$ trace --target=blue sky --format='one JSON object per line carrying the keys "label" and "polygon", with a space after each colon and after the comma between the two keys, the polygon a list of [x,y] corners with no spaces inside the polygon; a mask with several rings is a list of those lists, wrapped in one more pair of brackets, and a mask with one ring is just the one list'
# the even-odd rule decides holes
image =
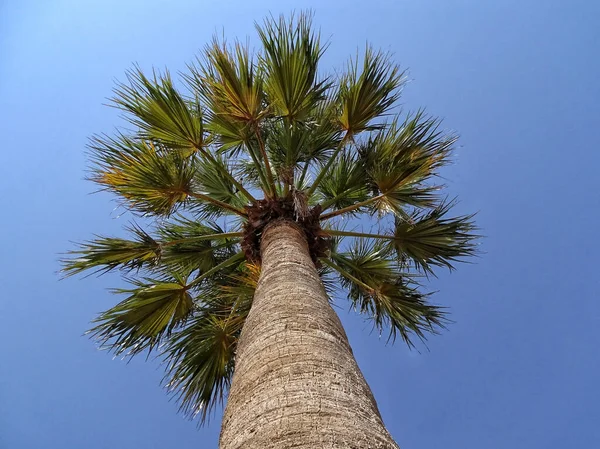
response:
{"label": "blue sky", "polygon": [[[598,182],[600,127],[599,85],[600,3],[592,1],[476,0],[293,2],[294,9],[313,8],[324,36],[332,40],[322,67],[335,70],[366,41],[395,53],[396,60],[411,72],[402,102],[407,110],[424,106],[462,136],[455,164],[447,172],[450,192],[461,197],[460,212],[479,211],[478,222],[486,236],[482,258],[432,282],[437,302],[450,307],[455,324],[429,341],[429,351],[408,351],[401,343],[387,347],[361,318],[340,310],[359,363],[374,392],[388,428],[403,448],[418,449],[479,447],[544,449],[600,447],[599,373],[600,315],[598,265],[600,205]],[[83,334],[94,315],[116,301],[105,289],[116,284],[113,278],[58,281],[58,254],[94,233],[117,235],[129,217],[118,217],[108,195],[89,195],[96,187],[83,180],[86,163],[84,147],[91,133],[110,131],[119,123],[116,112],[102,105],[114,84],[135,61],[145,68],[166,66],[176,73],[217,31],[256,42],[252,23],[269,13],[290,12],[279,1],[116,1],[3,0],[0,4],[0,127],[2,131],[0,175],[2,244],[0,318],[0,448],[217,448],[220,414],[203,430],[183,418],[158,384],[163,373],[158,363],[141,359],[126,363],[101,352]]]}

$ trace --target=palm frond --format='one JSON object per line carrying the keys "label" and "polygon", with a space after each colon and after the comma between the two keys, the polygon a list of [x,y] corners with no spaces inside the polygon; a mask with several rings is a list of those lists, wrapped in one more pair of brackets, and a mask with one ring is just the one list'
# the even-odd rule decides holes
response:
{"label": "palm frond", "polygon": [[251,126],[247,122],[232,120],[225,115],[214,113],[209,111],[207,114],[207,122],[206,127],[218,144],[220,152],[231,152],[232,149],[236,150],[242,147],[246,143],[250,141],[254,133]]}
{"label": "palm frond", "polygon": [[229,387],[234,367],[234,357],[238,335],[244,323],[242,318],[234,315],[222,317],[214,314],[212,310],[198,312],[198,316],[194,317],[186,328],[172,335],[164,354],[165,358],[169,362],[168,371],[167,389],[174,394],[181,404],[180,409],[183,413],[191,417],[200,416],[201,424],[206,421],[212,409],[223,401],[224,396]]}
{"label": "palm frond", "polygon": [[261,75],[257,70],[247,47],[238,42],[230,50],[225,43],[221,43],[215,38],[212,44],[206,48],[206,63],[203,67],[204,81],[207,85],[204,89],[205,95],[215,113],[231,120],[254,124],[267,114],[264,108],[264,101],[263,80]]}
{"label": "palm frond", "polygon": [[135,68],[127,73],[129,84],[120,83],[115,90],[115,97],[111,100],[115,106],[129,113],[127,119],[132,123],[140,128],[142,138],[153,141],[161,142],[171,148],[187,150],[187,154],[204,145],[204,133],[202,117],[202,109],[199,101],[187,101],[175,88],[168,72],[164,74],[154,72],[152,80],[145,76],[139,67]]}
{"label": "palm frond", "polygon": [[238,339],[251,305],[258,278],[259,268],[249,264],[243,264],[226,272],[222,272],[204,291],[203,303],[185,329],[171,335],[163,354],[168,362],[167,387],[181,403],[181,411],[191,417],[199,415],[201,423],[205,422],[216,405],[221,403],[229,386],[235,363],[235,353]]}
{"label": "palm frond", "polygon": [[305,137],[302,137],[303,142],[300,161],[325,165],[333,156],[334,150],[343,146],[344,136],[345,135],[338,122],[337,118],[339,109],[335,92],[329,91],[327,97],[317,105],[311,113],[311,119],[303,122],[304,128],[299,131],[304,131]]}
{"label": "palm frond", "polygon": [[347,289],[351,301],[356,310],[372,318],[375,326],[381,333],[386,327],[389,331],[389,339],[394,340],[398,333],[409,346],[413,345],[412,336],[414,335],[423,340],[426,336],[425,332],[436,332],[437,328],[444,327],[444,314],[441,309],[428,303],[428,295],[420,293],[412,284],[409,275],[402,272],[396,261],[390,256],[390,252],[382,242],[374,241],[356,240],[348,252],[332,252],[330,259],[321,259],[324,263],[339,273],[341,285]]}
{"label": "palm frond", "polygon": [[202,223],[182,217],[178,217],[171,222],[159,227],[156,231],[161,238],[162,248],[161,262],[166,269],[187,272],[197,271],[204,273],[230,257],[239,250],[237,243],[242,235],[242,232],[227,233],[215,223],[207,222]]}
{"label": "palm frond", "polygon": [[105,136],[95,136],[89,146],[94,165],[90,179],[107,189],[123,197],[133,210],[146,214],[168,215],[174,212],[181,204],[187,200],[192,192],[192,183],[195,173],[195,168],[191,158],[184,157],[176,152],[166,152],[150,141],[134,140],[120,134],[116,139]]}
{"label": "palm frond", "polygon": [[[183,325],[195,309],[195,301],[199,304],[207,303],[204,295],[211,284],[211,278],[220,272],[238,264],[243,258],[243,252],[233,254],[206,270],[199,270],[195,278],[191,279],[189,270],[164,270],[159,278],[128,279],[135,289],[114,289],[113,292],[129,295],[125,300],[100,315],[94,322],[98,324],[88,332],[105,347],[119,355],[124,353],[131,356],[146,350],[151,351],[176,328]],[[200,297],[195,299],[191,296],[193,291],[199,292]]]}
{"label": "palm frond", "polygon": [[[194,178],[194,190],[221,202],[225,203],[236,209],[242,210],[248,203],[244,195],[231,180],[234,175],[232,165],[227,163],[222,156],[215,156],[212,161],[200,160],[196,163],[196,170]],[[218,216],[224,214],[231,213],[231,210],[223,208],[216,204],[202,201],[200,205],[205,213],[209,215]],[[191,203],[190,207],[196,207],[197,205]],[[225,171],[231,176],[224,176]]]}
{"label": "palm frond", "polygon": [[238,147],[246,142],[254,135],[256,123],[267,114],[264,105],[263,81],[260,75],[256,70],[247,47],[237,43],[233,50],[216,39],[206,48],[204,61],[199,60],[197,65],[189,65],[190,75],[186,76],[188,83],[206,102],[210,112],[207,128],[219,141],[222,150],[233,147]]}
{"label": "palm frond", "polygon": [[367,170],[370,187],[373,191],[374,196],[381,195],[374,205],[375,209],[381,212],[391,211],[405,218],[405,206],[411,206],[421,208],[433,207],[437,204],[436,191],[438,187],[434,185],[426,185],[425,182],[431,179],[439,168],[449,163],[451,152],[457,137],[451,134],[447,135],[439,131],[440,121],[427,116],[421,111],[407,117],[403,123],[395,121],[386,129],[379,132],[374,137],[358,148],[361,159]]}
{"label": "palm frond", "polygon": [[139,226],[133,224],[128,230],[133,236],[132,240],[117,238],[98,237],[93,240],[79,244],[77,250],[71,250],[66,254],[70,257],[62,259],[63,268],[62,272],[67,276],[78,274],[88,269],[97,268],[97,272],[102,274],[118,268],[129,270],[134,270],[142,268],[142,266],[155,264],[159,260],[161,253],[161,244]]}
{"label": "palm frond", "polygon": [[339,96],[340,112],[339,121],[341,126],[350,136],[354,136],[363,131],[379,128],[372,121],[382,116],[392,107],[399,97],[399,89],[404,83],[404,75],[397,66],[391,63],[389,56],[380,52],[376,52],[368,45],[363,58],[362,70],[359,74],[359,65],[357,60],[350,61],[347,72],[340,81],[339,88]]}
{"label": "palm frond", "polygon": [[375,52],[368,46],[365,52],[362,72],[358,74],[358,61],[350,61],[347,72],[341,79],[338,87],[337,100],[339,112],[337,121],[344,131],[344,137],[325,165],[321,168],[308,192],[308,196],[312,195],[324,178],[328,175],[330,168],[337,160],[338,154],[343,150],[346,143],[353,142],[356,135],[364,131],[380,129],[383,125],[372,124],[373,120],[380,118],[392,107],[399,97],[399,89],[403,83],[403,75],[396,66],[391,63],[388,56],[380,52]]}
{"label": "palm frond", "polygon": [[240,264],[245,257],[245,253],[242,251],[238,251],[239,248],[235,247],[230,249],[227,253],[223,255],[222,261],[205,271],[199,271],[197,277],[190,282],[189,281],[188,287],[198,291],[204,289],[207,284],[211,282],[213,277],[217,275],[221,272],[228,272],[223,270],[225,270]]}
{"label": "palm frond", "polygon": [[296,121],[304,121],[321,99],[325,98],[325,92],[332,85],[326,80],[318,81],[317,77],[318,63],[325,49],[320,43],[320,37],[311,30],[311,16],[302,12],[296,19],[292,16],[290,20],[281,15],[278,20],[272,17],[266,20],[262,26],[256,25],[265,53],[261,58],[261,67],[265,75],[264,87],[272,113],[279,117],[283,117],[288,125]]}
{"label": "palm frond", "polygon": [[475,234],[476,228],[472,220],[474,215],[461,216],[450,218],[446,217],[455,202],[444,202],[434,209],[424,213],[417,213],[408,221],[397,219],[394,231],[394,239],[390,242],[396,251],[400,260],[413,263],[418,268],[428,273],[433,273],[432,266],[444,266],[453,270],[453,262],[459,261],[468,256],[476,255],[476,246],[474,242],[479,236]]}
{"label": "palm frond", "polygon": [[261,180],[261,189],[265,192],[274,193],[274,186],[269,166],[269,161],[260,137],[260,121],[270,113],[266,107],[262,75],[257,70],[247,47],[237,43],[232,51],[224,44],[214,39],[212,45],[208,46],[205,52],[205,63],[200,63],[200,67],[190,66],[191,75],[187,77],[188,82],[194,86],[209,106],[209,120],[206,126],[219,144],[221,152],[245,149],[258,167],[265,166],[264,170],[260,170]]}
{"label": "palm frond", "polygon": [[410,220],[410,211],[415,208],[419,209],[436,207],[439,202],[438,192],[441,187],[431,183],[440,168],[449,163],[452,150],[457,138],[455,134],[445,134],[439,130],[440,121],[419,111],[415,115],[410,115],[401,123],[396,119],[385,129],[379,131],[366,141],[358,145],[357,152],[360,160],[366,171],[366,184],[371,193],[371,197],[367,199],[323,215],[323,220],[348,213],[369,210],[382,214],[392,213],[405,220]]}
{"label": "palm frond", "polygon": [[[321,106],[311,114],[311,119],[304,122],[296,122],[288,125],[282,121],[273,122],[267,130],[268,139],[267,144],[269,155],[275,170],[279,174],[285,170],[293,172],[301,168],[302,164],[307,167],[311,164],[325,164],[335,148],[339,146],[342,137],[340,129],[333,120],[331,113]],[[299,181],[295,187],[300,188]],[[304,182],[304,178],[298,180]]]}
{"label": "palm frond", "polygon": [[236,306],[241,313],[247,314],[250,308],[258,282],[261,270],[260,266],[246,261],[238,266],[234,266],[232,270],[226,271],[222,271],[218,277],[214,278],[214,282],[212,290],[221,301],[228,301],[236,304]]}
{"label": "palm frond", "polygon": [[194,309],[194,301],[187,288],[184,277],[174,275],[163,279],[157,279],[129,280],[136,287],[132,289],[117,289],[113,292],[129,295],[125,300],[103,313],[94,322],[98,324],[88,332],[105,347],[117,354],[133,355],[146,350],[152,351],[160,342],[162,338],[178,326],[182,325]]}
{"label": "palm frond", "polygon": [[216,224],[207,222],[203,223],[179,217],[171,222],[163,223],[156,228],[154,236],[135,224],[127,228],[132,237],[131,239],[98,236],[96,239],[79,244],[78,249],[67,252],[67,257],[61,260],[64,267],[62,271],[67,277],[92,269],[101,274],[117,269],[127,271],[138,271],[143,268],[149,271],[157,272],[172,271],[191,273],[196,270],[205,271],[211,268],[236,252],[238,242],[243,235],[243,232],[226,232]]}
{"label": "palm frond", "polygon": [[369,197],[369,192],[366,185],[366,173],[362,162],[348,152],[340,156],[328,175],[319,185],[317,190],[324,211],[329,208],[340,209],[364,201]]}
{"label": "palm frond", "polygon": [[260,175],[262,169],[264,172],[264,167],[258,167],[254,160],[249,159],[239,158],[236,161],[236,169],[239,176],[252,187],[256,189],[261,189],[264,177]]}

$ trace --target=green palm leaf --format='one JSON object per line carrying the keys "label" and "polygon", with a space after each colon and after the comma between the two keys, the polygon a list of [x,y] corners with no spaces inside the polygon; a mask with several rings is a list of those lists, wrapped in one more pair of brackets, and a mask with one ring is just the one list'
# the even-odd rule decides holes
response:
{"label": "green palm leaf", "polygon": [[396,121],[387,129],[380,132],[372,139],[358,149],[369,176],[369,183],[375,195],[379,194],[380,198],[373,205],[378,211],[392,211],[406,218],[404,208],[408,206],[424,208],[433,207],[437,204],[435,193],[437,186],[428,186],[424,183],[432,178],[439,168],[448,163],[453,146],[457,139],[456,135],[446,135],[439,131],[439,120],[425,116],[423,112],[419,112],[413,116],[410,116],[401,124]]}
{"label": "green palm leaf", "polygon": [[260,73],[256,71],[255,66],[250,55],[248,48],[236,42],[233,50],[228,49],[226,45],[221,43],[214,39],[212,45],[208,46],[205,53],[206,61],[201,67],[201,71],[195,79],[202,83],[197,85],[201,94],[205,97],[213,113],[234,122],[241,122],[252,125],[261,119],[267,112],[264,108],[264,100],[263,81]]}
{"label": "green palm leaf", "polygon": [[151,271],[174,271],[191,273],[196,270],[207,271],[239,250],[236,245],[243,234],[239,232],[226,232],[215,223],[201,223],[178,216],[171,222],[163,224],[156,231],[157,236],[152,236],[135,224],[127,229],[134,239],[99,237],[91,241],[79,244],[79,248],[68,252],[68,257],[62,259],[64,275],[69,276],[94,268],[101,274],[117,269],[128,271],[144,268]]}
{"label": "green palm leaf", "polygon": [[199,415],[202,423],[206,420],[211,410],[216,405],[221,402],[229,386],[234,367],[234,354],[238,335],[244,321],[238,316],[219,316],[209,309],[201,312],[191,320],[188,327],[172,335],[165,353],[165,357],[169,362],[166,384],[169,391],[174,392],[181,405],[180,410],[184,413],[192,417]]}
{"label": "green palm leaf", "polygon": [[204,61],[199,60],[197,65],[189,65],[190,75],[183,75],[193,90],[205,100],[209,110],[207,128],[219,143],[221,151],[233,148],[238,148],[248,143],[255,133],[255,124],[268,113],[264,108],[264,95],[260,74],[256,71],[247,48],[237,43],[233,51],[214,39],[212,44],[206,48]]}
{"label": "green palm leaf", "polygon": [[350,61],[347,74],[342,77],[339,86],[339,96],[340,112],[339,121],[342,128],[346,131],[348,135],[353,136],[365,130],[376,129],[379,125],[372,125],[372,121],[386,113],[399,98],[399,89],[403,83],[403,73],[394,65],[390,62],[389,57],[382,53],[374,51],[371,47],[367,47],[363,58],[362,73],[358,71],[358,61]]}
{"label": "green palm leaf", "polygon": [[332,85],[327,80],[317,81],[318,62],[324,51],[318,36],[311,31],[311,16],[304,14],[300,14],[297,20],[287,20],[281,15],[278,21],[273,18],[266,20],[263,26],[256,27],[266,53],[261,58],[261,67],[265,75],[265,83],[264,88],[273,114],[286,118],[285,123],[290,124],[296,121],[304,121],[320,100],[325,97],[325,92]]}
{"label": "green palm leaf", "polygon": [[134,355],[145,350],[153,350],[160,342],[162,337],[168,334],[176,327],[182,325],[192,312],[194,307],[194,302],[182,277],[176,275],[163,279],[130,280],[136,288],[130,289],[115,289],[114,293],[123,293],[129,295],[124,301],[103,313],[94,321],[98,324],[88,332],[104,346],[118,354]]}
{"label": "green palm leaf", "polygon": [[344,137],[325,165],[318,172],[314,182],[308,190],[309,197],[313,194],[323,179],[327,177],[331,166],[337,161],[337,156],[344,148],[346,144],[352,143],[356,135],[364,131],[380,129],[382,125],[371,123],[374,119],[382,117],[393,105],[399,97],[399,89],[403,83],[403,75],[396,66],[391,63],[388,56],[373,51],[371,47],[367,47],[364,55],[362,73],[358,73],[358,61],[349,61],[348,72],[341,77],[336,98],[338,112],[337,121],[344,133]]}
{"label": "green palm leaf", "polygon": [[140,269],[142,266],[155,264],[161,256],[161,244],[137,225],[133,225],[127,230],[133,235],[134,239],[130,240],[118,238],[108,238],[98,237],[94,240],[78,244],[79,248],[68,252],[69,258],[62,259],[63,267],[62,271],[67,277],[92,268],[98,268],[97,272],[104,273],[119,268],[130,270]]}
{"label": "green palm leaf", "polygon": [[[230,164],[228,164],[222,156],[215,156],[213,160],[209,161],[199,159],[196,163],[196,169],[194,179],[194,191],[200,192],[204,195],[238,209],[242,209],[248,204],[247,200],[243,194],[231,180],[235,175]],[[225,214],[232,214],[231,210],[225,209],[217,204],[207,202],[202,199],[200,202],[192,200],[191,207],[199,206],[206,216],[217,216]],[[225,176],[226,171],[231,176]]]}
{"label": "green palm leaf", "polygon": [[208,419],[209,413],[218,404],[222,402],[230,382],[235,363],[235,352],[239,336],[252,302],[259,273],[258,267],[246,264],[228,270],[211,279],[211,284],[205,287],[203,293],[203,305],[196,311],[195,316],[184,329],[171,335],[163,353],[165,359],[169,362],[166,383],[168,390],[174,393],[181,403],[181,410],[186,414],[192,416],[200,415],[201,423]]}
{"label": "green palm leaf", "polygon": [[175,269],[182,272],[191,272],[198,270],[203,273],[209,270],[239,251],[237,243],[242,235],[242,232],[235,232],[225,233],[223,229],[215,223],[206,222],[202,223],[183,217],[178,217],[172,222],[160,227],[157,231],[163,242],[163,248],[161,261],[167,269]]}
{"label": "green palm leaf", "polygon": [[120,84],[115,90],[116,97],[111,100],[117,107],[129,113],[128,120],[140,128],[142,138],[163,143],[171,148],[187,150],[187,154],[197,148],[201,148],[204,144],[204,134],[201,105],[197,102],[187,102],[175,88],[168,72],[163,75],[153,72],[153,79],[147,78],[138,66],[127,74],[129,84]]}
{"label": "green palm leaf", "polygon": [[473,215],[462,216],[451,218],[446,217],[454,202],[441,203],[434,209],[423,214],[417,213],[409,221],[397,220],[394,231],[394,238],[391,243],[397,252],[399,258],[404,261],[411,261],[418,268],[429,273],[433,273],[432,266],[443,266],[453,269],[453,262],[458,261],[468,256],[476,255],[476,246],[474,242],[478,237],[474,232],[476,228],[472,221]]}
{"label": "green palm leaf", "polygon": [[345,153],[338,158],[337,163],[333,166],[328,175],[319,185],[317,192],[319,196],[324,210],[329,208],[340,209],[366,200],[369,196],[369,191],[367,185],[367,175],[364,166],[360,160],[355,157],[350,153]]}
{"label": "green palm leaf", "polygon": [[428,304],[428,295],[420,293],[416,288],[411,286],[412,281],[409,275],[401,271],[400,267],[390,254],[383,242],[359,240],[346,252],[332,252],[330,261],[322,259],[324,263],[340,273],[340,284],[348,290],[349,298],[357,310],[373,319],[375,326],[381,333],[386,327],[389,331],[389,337],[392,341],[399,334],[406,343],[413,346],[411,334],[421,339],[425,339],[425,332],[435,332],[437,328],[444,327],[444,312],[438,307]]}
{"label": "green palm leaf", "polygon": [[457,138],[455,134],[445,134],[439,130],[440,121],[427,116],[421,111],[413,115],[409,115],[402,123],[395,119],[386,129],[381,130],[357,147],[359,158],[366,171],[365,182],[371,192],[370,198],[342,208],[324,215],[320,218],[326,219],[352,212],[370,210],[382,214],[392,213],[405,220],[410,219],[410,210],[435,207],[440,203],[437,194],[441,187],[432,182],[440,168],[449,163],[452,150]]}
{"label": "green palm leaf", "polygon": [[264,192],[275,195],[275,187],[268,158],[265,150],[260,128],[262,119],[269,114],[265,101],[262,74],[256,70],[248,49],[237,42],[233,51],[215,39],[206,51],[206,61],[201,67],[200,71],[192,67],[193,76],[187,78],[198,87],[197,88],[210,107],[210,121],[207,127],[216,137],[221,144],[221,151],[232,148],[245,148],[258,166],[264,164],[265,177],[262,186]]}
{"label": "green palm leaf", "polygon": [[[305,179],[311,164],[318,164],[322,165],[326,163],[334,150],[339,146],[342,139],[342,132],[335,122],[331,105],[323,101],[312,111],[310,120],[288,124],[283,121],[270,122],[267,128],[267,141],[269,156],[280,180],[289,182],[292,177],[297,180],[296,187],[300,189]],[[300,176],[295,176],[301,168]],[[287,174],[287,178],[282,177],[282,173]]]}

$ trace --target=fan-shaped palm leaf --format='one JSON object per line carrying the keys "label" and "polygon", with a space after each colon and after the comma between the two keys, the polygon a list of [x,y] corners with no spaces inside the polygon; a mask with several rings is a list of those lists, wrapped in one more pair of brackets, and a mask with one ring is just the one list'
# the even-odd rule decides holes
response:
{"label": "fan-shaped palm leaf", "polygon": [[410,261],[417,267],[429,273],[433,274],[432,266],[443,266],[453,269],[453,263],[466,257],[475,255],[476,247],[474,242],[478,237],[474,232],[476,228],[472,221],[473,215],[462,216],[450,218],[446,216],[454,203],[448,202],[439,205],[434,209],[425,213],[415,213],[410,221],[396,220],[394,232],[394,239],[391,241],[401,260]]}
{"label": "fan-shaped palm leaf", "polygon": [[161,152],[153,142],[138,140],[133,140],[121,135],[117,139],[95,137],[90,145],[93,160],[97,163],[97,167],[91,179],[97,183],[123,197],[128,205],[134,210],[147,214],[169,215],[177,209],[192,193],[192,182],[195,172],[195,168],[190,159],[182,157],[179,153]]}
{"label": "fan-shaped palm leaf", "polygon": [[411,334],[415,334],[423,340],[425,331],[433,332],[444,325],[443,311],[439,308],[428,304],[428,295],[420,293],[416,287],[411,287],[412,281],[408,273],[402,273],[399,266],[390,255],[389,251],[382,242],[371,242],[358,240],[348,252],[339,253],[335,252],[331,254],[331,259],[324,262],[340,274],[340,282],[348,291],[351,300],[355,308],[372,318],[379,332],[388,327],[392,341],[398,333],[408,345],[413,345]]}
{"label": "fan-shaped palm leaf", "polygon": [[161,254],[161,244],[145,231],[137,225],[133,225],[127,230],[133,235],[134,239],[130,240],[119,238],[108,238],[98,237],[91,241],[80,244],[78,249],[67,252],[68,258],[63,259],[64,268],[63,273],[68,276],[80,273],[91,268],[98,267],[98,272],[103,273],[119,268],[129,270],[139,269],[146,264],[154,264],[159,258]]}
{"label": "fan-shaped palm leaf", "polygon": [[403,83],[403,73],[390,60],[388,55],[375,51],[367,45],[363,59],[362,68],[360,74],[358,61],[351,61],[348,68],[348,72],[341,79],[339,85],[339,99],[341,110],[339,121],[342,127],[350,136],[354,136],[363,131],[373,129],[377,129],[380,125],[372,124],[373,120],[382,116],[394,105],[399,96],[399,89]]}
{"label": "fan-shaped palm leaf", "polygon": [[265,93],[267,94],[272,113],[287,120],[283,121],[288,125],[296,121],[304,121],[320,100],[325,97],[325,92],[331,85],[327,80],[317,81],[317,70],[319,60],[323,53],[324,49],[320,44],[319,36],[314,34],[311,28],[311,17],[302,13],[297,20],[287,20],[282,16],[277,20],[272,18],[265,21],[263,26],[257,26],[258,33],[263,45],[265,53],[261,60],[261,67],[265,75]]}
{"label": "fan-shaped palm leaf", "polygon": [[324,210],[331,208],[338,210],[365,201],[369,198],[369,193],[367,183],[367,175],[364,166],[360,160],[355,157],[350,153],[346,153],[339,157],[337,163],[333,166],[328,175],[319,185],[317,192],[320,196],[321,203]]}
{"label": "fan-shaped palm leaf", "polygon": [[223,399],[233,373],[235,362],[234,357],[238,339],[251,305],[260,271],[259,267],[249,264],[242,264],[219,273],[216,277],[211,278],[211,282],[203,288],[202,304],[196,312],[195,316],[184,329],[173,334],[162,354],[168,362],[168,370],[166,378],[167,388],[177,396],[181,403],[181,411],[190,416],[200,415],[201,422],[207,421],[210,411]]}
{"label": "fan-shaped palm leaf", "polygon": [[201,105],[197,102],[187,102],[174,87],[172,80],[168,72],[163,75],[153,72],[153,79],[147,78],[138,66],[127,74],[129,85],[121,83],[115,90],[116,95],[112,100],[117,107],[129,113],[127,117],[129,121],[140,128],[142,138],[163,143],[171,148],[188,150],[188,153],[204,145],[204,135]]}
{"label": "fan-shaped palm leaf", "polygon": [[136,288],[130,289],[116,289],[115,293],[124,293],[129,295],[124,301],[103,313],[94,321],[98,324],[89,332],[104,345],[118,354],[127,353],[127,355],[133,355],[147,349],[152,350],[160,341],[161,337],[185,322],[193,310],[194,303],[183,278],[176,275],[170,278],[160,280],[147,278],[143,280],[130,280]]}

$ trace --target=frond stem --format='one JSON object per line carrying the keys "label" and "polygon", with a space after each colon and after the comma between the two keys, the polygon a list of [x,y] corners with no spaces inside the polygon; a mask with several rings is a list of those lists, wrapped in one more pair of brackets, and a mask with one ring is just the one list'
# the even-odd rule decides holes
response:
{"label": "frond stem", "polygon": [[347,141],[350,137],[350,133],[347,131],[340,143],[334,152],[329,159],[327,163],[323,168],[308,191],[307,194],[308,199],[314,192],[322,180],[326,175],[333,164],[337,156],[344,147]]}
{"label": "frond stem", "polygon": [[186,286],[186,288],[189,288],[210,276],[222,269],[227,267],[240,260],[244,258],[245,256],[244,252],[240,252],[227,259],[199,276]]}
{"label": "frond stem", "polygon": [[331,261],[325,258],[320,258],[319,260],[326,265],[333,269],[337,271],[343,276],[355,283],[359,286],[364,289],[369,293],[373,293],[375,290],[349,273],[338,265]]}
{"label": "frond stem", "polygon": [[341,198],[342,198],[347,194],[348,190],[347,190],[343,192],[342,192],[329,200],[321,204],[322,210],[324,211],[328,209],[330,207],[337,201]]}
{"label": "frond stem", "polygon": [[195,193],[187,192],[188,195],[198,199],[200,199],[217,206],[230,211],[236,214],[241,216],[246,217],[247,215],[246,211],[235,207],[222,201],[213,198],[207,195],[199,193]]}
{"label": "frond stem", "polygon": [[175,240],[166,242],[161,242],[159,246],[165,247],[187,242],[194,241],[198,241],[214,239],[223,239],[232,238],[243,237],[244,233],[242,232],[228,232],[230,233],[225,233],[209,234],[182,239]]}
{"label": "frond stem", "polygon": [[361,202],[359,202],[341,209],[322,215],[321,214],[320,220],[324,220],[332,218],[357,209],[361,207],[365,206],[381,199],[385,197],[385,194],[382,194],[375,196]]}
{"label": "frond stem", "polygon": [[263,167],[259,159],[255,153],[250,142],[249,141],[246,145],[251,158],[254,163],[261,182],[261,187],[265,195],[268,196],[268,189],[265,188],[269,186],[265,173],[263,171]]}
{"label": "frond stem", "polygon": [[272,174],[271,168],[268,156],[266,152],[265,145],[261,135],[259,126],[256,126],[256,135],[259,146],[262,156],[264,160],[265,168],[268,184],[272,192],[273,199],[277,194],[277,190],[275,184]]}
{"label": "frond stem", "polygon": [[343,236],[363,238],[381,239],[394,240],[397,238],[391,235],[386,235],[366,233],[346,231],[328,229],[322,231],[323,234],[335,236]]}
{"label": "frond stem", "polygon": [[298,183],[298,188],[302,188],[301,187],[304,182],[306,176],[308,172],[309,166],[310,165],[309,161],[307,161],[304,166],[303,169],[301,176]]}

